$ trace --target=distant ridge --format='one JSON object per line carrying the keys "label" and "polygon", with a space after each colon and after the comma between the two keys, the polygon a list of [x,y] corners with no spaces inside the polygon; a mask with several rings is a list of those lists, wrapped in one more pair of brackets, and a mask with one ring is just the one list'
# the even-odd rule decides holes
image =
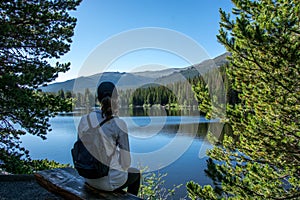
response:
{"label": "distant ridge", "polygon": [[127,89],[134,89],[151,83],[166,84],[175,82],[183,80],[189,77],[199,76],[197,75],[204,73],[210,69],[224,65],[227,62],[226,57],[230,56],[229,52],[223,54],[213,59],[209,59],[204,61],[199,64],[192,65],[185,68],[170,68],[162,70],[156,71],[135,72],[131,73],[122,72],[106,72],[93,75],[85,77],[79,77],[75,79],[68,80],[64,82],[54,83],[44,87],[41,87],[42,90],[46,92],[57,92],[60,90],[78,92],[83,93],[87,87],[91,92],[95,92],[95,89],[100,82],[105,81],[110,81],[116,84],[118,88],[122,90]]}
{"label": "distant ridge", "polygon": [[157,82],[161,84],[167,84],[173,82],[175,81],[173,80],[179,81],[183,81],[187,79],[188,78],[192,78],[199,75],[204,74],[208,71],[214,68],[219,67],[227,63],[228,62],[226,58],[231,55],[229,54],[231,53],[225,53],[221,55],[216,57],[213,59],[209,59],[204,61],[199,64],[197,64],[184,68],[183,68],[179,71],[177,71],[167,76],[166,76],[156,79],[156,83]]}

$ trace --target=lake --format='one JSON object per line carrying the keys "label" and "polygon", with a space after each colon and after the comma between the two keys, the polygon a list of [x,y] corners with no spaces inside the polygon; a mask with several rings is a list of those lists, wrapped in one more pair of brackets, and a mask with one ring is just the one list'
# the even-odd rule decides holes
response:
{"label": "lake", "polygon": [[[132,156],[132,165],[136,167],[147,166],[150,171],[163,173],[167,173],[165,180],[165,187],[171,188],[175,185],[184,184],[181,188],[177,190],[175,199],[186,196],[186,190],[185,186],[186,182],[192,180],[203,185],[213,183],[205,174],[207,156],[205,156],[205,151],[213,146],[206,140],[207,129],[222,130],[222,126],[215,120],[208,121],[203,117],[195,115],[183,116],[169,116],[161,113],[148,116],[135,113],[137,116],[130,116],[124,113],[120,118],[124,119],[128,126],[130,145]],[[72,160],[70,151],[77,137],[77,125],[81,116],[58,116],[50,120],[53,129],[47,136],[47,140],[43,140],[35,136],[26,135],[21,138],[23,144],[30,152],[32,159],[47,159],[59,162],[72,164]]]}

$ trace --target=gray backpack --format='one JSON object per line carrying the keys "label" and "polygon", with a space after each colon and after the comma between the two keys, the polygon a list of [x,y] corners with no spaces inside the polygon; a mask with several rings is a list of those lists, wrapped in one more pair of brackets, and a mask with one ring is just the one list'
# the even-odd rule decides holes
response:
{"label": "gray backpack", "polygon": [[[77,170],[80,176],[90,179],[95,179],[103,177],[108,175],[109,170],[109,166],[108,166],[111,160],[112,155],[108,157],[108,156],[100,159],[104,162],[102,162],[95,158],[88,149],[87,149],[82,141],[83,138],[78,138],[73,147],[71,151],[73,161],[75,169]],[[88,129],[83,135],[94,134],[99,134],[99,130],[98,130],[102,125],[114,117],[104,119],[98,126],[94,127],[92,127],[88,114],[87,118],[89,127]],[[98,141],[102,143],[103,145],[103,141]],[[97,148],[92,146],[91,148]]]}

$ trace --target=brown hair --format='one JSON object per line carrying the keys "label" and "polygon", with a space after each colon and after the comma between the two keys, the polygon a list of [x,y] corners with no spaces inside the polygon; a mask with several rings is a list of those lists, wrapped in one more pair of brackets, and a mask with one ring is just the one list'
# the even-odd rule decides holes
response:
{"label": "brown hair", "polygon": [[115,85],[111,82],[104,81],[106,82],[102,82],[98,87],[97,92],[97,97],[99,102],[101,103],[102,117],[110,118],[115,114],[116,114],[118,106],[117,104],[118,94]]}
{"label": "brown hair", "polygon": [[116,99],[109,97],[111,96],[107,96],[103,98],[101,102],[102,117],[110,118],[115,114],[117,113],[117,107],[118,109],[117,101]]}

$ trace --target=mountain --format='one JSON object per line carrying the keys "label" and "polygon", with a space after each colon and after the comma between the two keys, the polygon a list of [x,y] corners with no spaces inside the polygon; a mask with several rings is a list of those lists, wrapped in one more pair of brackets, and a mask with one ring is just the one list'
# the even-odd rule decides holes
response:
{"label": "mountain", "polygon": [[110,81],[117,85],[118,88],[122,90],[127,89],[132,89],[144,86],[151,83],[166,84],[178,81],[184,80],[189,77],[194,77],[204,73],[213,68],[215,68],[225,64],[227,62],[226,57],[229,56],[229,53],[225,53],[215,58],[206,60],[198,64],[184,68],[170,68],[162,70],[156,71],[134,72],[133,73],[107,72],[97,74],[85,77],[84,76],[69,80],[64,82],[54,83],[44,87],[41,87],[42,90],[46,92],[57,92],[61,89],[65,91],[72,91],[76,93],[80,92],[83,93],[87,87],[92,92],[94,92],[98,84],[103,81]]}
{"label": "mountain", "polygon": [[220,67],[221,66],[228,62],[226,58],[231,55],[229,53],[225,53],[221,55],[216,57],[213,59],[209,59],[204,61],[199,64],[197,64],[184,68],[183,68],[179,71],[177,71],[167,76],[164,76],[156,79],[156,83],[157,82],[161,84],[166,84],[174,82],[174,80],[179,81],[183,81],[187,79],[188,78],[193,78],[193,77],[205,74],[205,73],[214,68]]}
{"label": "mountain", "polygon": [[117,85],[119,89],[126,89],[139,87],[139,86],[153,82],[156,79],[150,77],[142,76],[129,73],[111,72],[105,72],[103,73],[97,74],[90,76],[85,77],[81,77],[63,82],[58,83],[54,83],[42,88],[41,89],[46,92],[57,92],[62,89],[62,90],[67,91],[72,91],[76,93],[80,92],[83,93],[87,87],[91,92],[95,92],[96,87],[100,82],[105,81],[110,81]]}
{"label": "mountain", "polygon": [[182,70],[182,68],[170,68],[166,69],[157,71],[149,71],[137,72],[133,73],[136,75],[143,76],[156,79],[161,77],[171,75],[173,73],[178,72]]}

